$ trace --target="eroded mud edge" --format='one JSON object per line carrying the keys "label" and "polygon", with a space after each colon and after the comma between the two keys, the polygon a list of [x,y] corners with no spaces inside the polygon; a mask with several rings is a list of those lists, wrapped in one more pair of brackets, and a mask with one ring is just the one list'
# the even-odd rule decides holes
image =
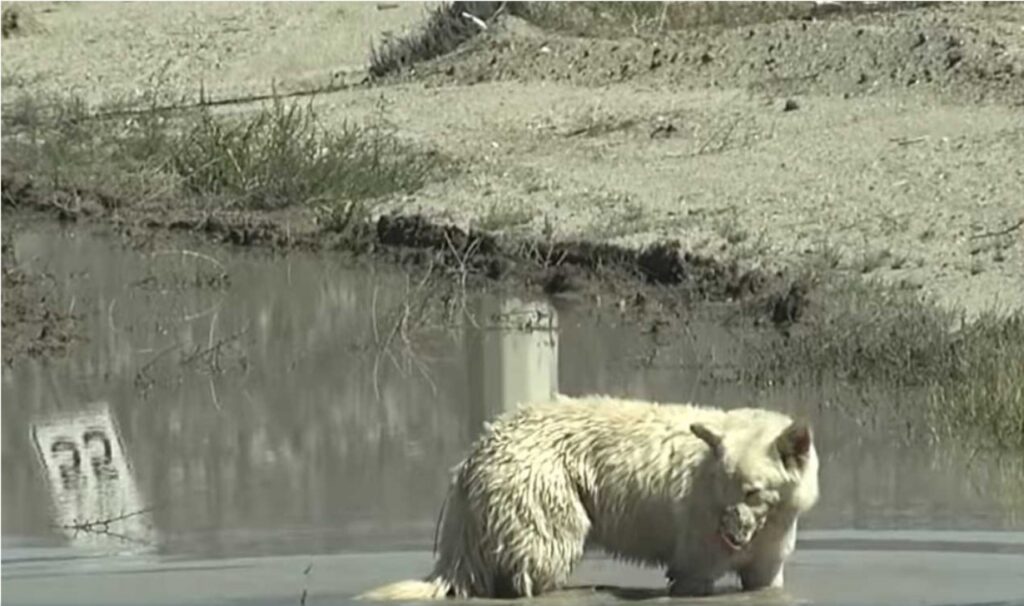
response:
{"label": "eroded mud edge", "polygon": [[[583,240],[543,240],[502,237],[434,222],[420,215],[392,214],[362,221],[340,232],[317,225],[303,209],[287,211],[287,216],[248,211],[153,210],[132,208],[85,190],[39,194],[30,182],[4,177],[2,185],[4,213],[40,215],[59,222],[109,225],[130,240],[146,241],[145,234],[185,232],[219,244],[275,250],[328,251],[411,270],[429,267],[475,290],[496,290],[525,295],[560,297],[590,305],[595,311],[613,305],[619,312],[626,308],[662,323],[685,319],[696,305],[712,303],[747,313],[753,320],[787,324],[797,320],[807,300],[807,285],[784,274],[745,268],[735,261],[695,255],[683,250],[678,241],[668,240],[637,249]],[[20,349],[34,356],[59,353],[51,348]],[[17,316],[4,320],[4,340],[19,321]],[[5,300],[19,283],[4,281]]]}

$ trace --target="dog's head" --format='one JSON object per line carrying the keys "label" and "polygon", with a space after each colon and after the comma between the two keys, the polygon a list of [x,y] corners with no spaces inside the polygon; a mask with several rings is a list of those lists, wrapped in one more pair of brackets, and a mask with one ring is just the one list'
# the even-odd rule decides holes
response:
{"label": "dog's head", "polygon": [[806,512],[816,503],[818,496],[818,463],[811,426],[799,421],[779,422],[782,418],[750,413],[746,411],[734,411],[728,422],[713,428],[707,424],[695,423],[689,429],[708,446],[713,471],[716,506],[720,512],[719,533],[723,546],[732,550],[744,549],[776,513],[792,518]]}

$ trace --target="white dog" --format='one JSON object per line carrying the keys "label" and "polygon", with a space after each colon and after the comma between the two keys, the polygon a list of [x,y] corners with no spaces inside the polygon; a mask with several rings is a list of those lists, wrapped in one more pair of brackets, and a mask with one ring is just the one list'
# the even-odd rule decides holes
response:
{"label": "white dog", "polygon": [[593,396],[577,399],[560,396],[549,402],[529,404],[486,425],[467,457],[454,470],[441,527],[439,555],[433,572],[424,580],[395,583],[364,594],[361,598],[418,600],[447,597],[529,597],[564,586],[584,552],[584,544],[598,545],[613,556],[639,564],[665,567],[672,595],[707,595],[718,577],[730,571],[738,572],[744,589],[783,586],[783,565],[794,547],[798,517],[814,505],[818,497],[818,461],[810,428],[782,414],[758,409],[723,410],[684,404],[666,405]]}

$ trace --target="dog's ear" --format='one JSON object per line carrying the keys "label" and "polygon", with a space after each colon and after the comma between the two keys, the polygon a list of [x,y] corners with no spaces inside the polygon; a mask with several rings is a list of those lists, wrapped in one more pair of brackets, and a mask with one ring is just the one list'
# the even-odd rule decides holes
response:
{"label": "dog's ear", "polygon": [[714,432],[701,423],[695,423],[690,426],[690,431],[707,444],[712,451],[716,456],[721,457],[723,453],[723,448],[722,443],[723,439],[721,435]]}
{"label": "dog's ear", "polygon": [[787,468],[795,467],[802,469],[808,460],[813,444],[813,435],[810,425],[803,421],[795,421],[784,430],[776,440],[776,444],[783,461]]}

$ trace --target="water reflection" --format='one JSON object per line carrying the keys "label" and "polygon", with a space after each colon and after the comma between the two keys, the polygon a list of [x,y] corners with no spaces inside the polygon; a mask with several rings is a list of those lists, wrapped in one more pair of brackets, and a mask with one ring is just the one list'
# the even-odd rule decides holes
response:
{"label": "water reflection", "polygon": [[467,332],[465,349],[470,401],[474,403],[467,416],[469,432],[477,432],[484,422],[523,402],[550,398],[558,392],[558,330],[556,309],[544,302],[513,299],[497,300],[483,297],[475,303],[475,317],[485,326]]}
{"label": "water reflection", "polygon": [[[637,366],[637,359],[650,359],[651,341],[629,325],[535,302],[481,297],[447,329],[408,334],[410,343],[382,355],[381,337],[405,311],[421,277],[350,266],[328,256],[233,254],[184,240],[146,252],[120,246],[116,239],[42,228],[21,233],[14,242],[18,258],[55,276],[54,300],[77,309],[87,341],[67,359],[42,364],[25,359],[3,372],[3,537],[66,541],[67,516],[53,520],[51,487],[63,488],[77,448],[82,476],[89,481],[113,471],[136,484],[76,503],[74,516],[108,515],[152,507],[151,513],[131,519],[131,534],[170,554],[243,555],[428,548],[450,470],[486,419],[528,397],[596,392],[674,401],[691,400],[729,406],[762,405],[808,416],[815,422],[822,456],[822,500],[804,528],[1024,529],[1021,463],[901,442],[886,421],[873,424],[846,411],[865,397],[902,402],[906,395],[849,393],[841,387],[765,392],[719,380],[737,343],[722,327],[694,322],[689,334],[657,351],[657,364]],[[167,253],[187,249],[217,259],[216,264],[196,255]],[[93,427],[108,436],[111,463],[105,463],[106,446]],[[82,402],[109,402],[100,414]]]}
{"label": "water reflection", "polygon": [[32,439],[47,477],[55,515],[55,527],[61,530],[72,544],[78,547],[123,549],[127,545],[148,546],[156,544],[148,510],[138,492],[126,452],[108,406],[104,402],[85,407],[77,413],[37,419],[31,426]]}

